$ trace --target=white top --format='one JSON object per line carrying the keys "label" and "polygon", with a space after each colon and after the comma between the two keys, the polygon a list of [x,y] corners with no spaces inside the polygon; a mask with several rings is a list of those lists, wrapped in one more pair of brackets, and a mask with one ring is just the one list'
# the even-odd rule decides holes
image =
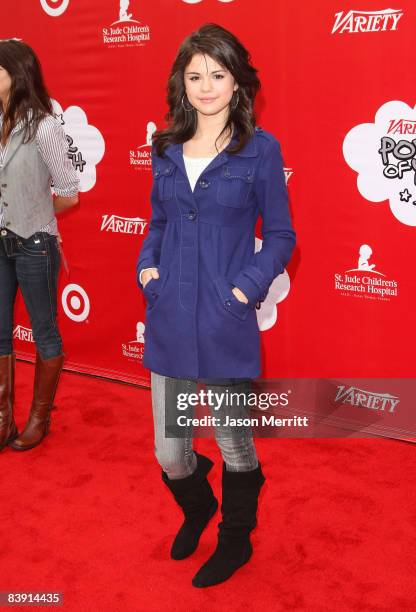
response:
{"label": "white top", "polygon": [[[188,157],[183,154],[184,163],[191,189],[193,192],[197,181],[199,177],[202,172],[216,156],[206,157]],[[150,268],[145,268],[141,270],[139,277],[139,281],[142,285],[142,280],[141,280],[143,272]]]}
{"label": "white top", "polygon": [[192,191],[193,191],[197,180],[204,169],[208,166],[211,161],[216,156],[206,157],[189,157],[183,154],[184,163],[188,178]]}

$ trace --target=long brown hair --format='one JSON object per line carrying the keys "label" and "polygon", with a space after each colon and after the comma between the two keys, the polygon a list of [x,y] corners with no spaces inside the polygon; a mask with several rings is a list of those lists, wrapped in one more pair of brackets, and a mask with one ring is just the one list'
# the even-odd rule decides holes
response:
{"label": "long brown hair", "polygon": [[229,115],[226,124],[216,140],[225,132],[230,132],[233,125],[237,137],[237,141],[234,147],[227,147],[227,152],[235,153],[242,149],[254,132],[256,122],[253,109],[255,97],[261,86],[260,81],[257,76],[257,70],[250,63],[251,58],[249,53],[236,36],[218,24],[212,23],[207,23],[191,34],[184,40],[179,49],[170,73],[167,86],[167,101],[170,111],[164,116],[169,126],[165,129],[156,131],[153,136],[153,141],[158,155],[163,157],[163,152],[169,144],[186,142],[195,134],[197,127],[197,112],[186,112],[182,105],[182,99],[185,94],[184,75],[185,70],[195,54],[207,54],[219,64],[230,71],[238,85],[238,99],[231,98]]}
{"label": "long brown hair", "polygon": [[3,111],[3,129],[2,140],[6,139],[15,125],[21,120],[25,128],[24,142],[31,140],[35,134],[40,121],[46,114],[53,114],[52,104],[44,82],[40,62],[32,48],[24,42],[14,39],[0,40],[0,65],[9,73],[11,80],[11,85],[7,107]]}

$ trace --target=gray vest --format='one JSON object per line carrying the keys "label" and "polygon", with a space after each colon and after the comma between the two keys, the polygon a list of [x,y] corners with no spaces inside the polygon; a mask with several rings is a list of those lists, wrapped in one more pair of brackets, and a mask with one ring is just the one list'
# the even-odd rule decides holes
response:
{"label": "gray vest", "polygon": [[51,191],[51,175],[38,150],[35,136],[29,143],[23,144],[24,128],[11,135],[3,165],[0,169],[0,209],[3,208],[4,226],[24,238],[27,238],[49,223],[55,216]]}

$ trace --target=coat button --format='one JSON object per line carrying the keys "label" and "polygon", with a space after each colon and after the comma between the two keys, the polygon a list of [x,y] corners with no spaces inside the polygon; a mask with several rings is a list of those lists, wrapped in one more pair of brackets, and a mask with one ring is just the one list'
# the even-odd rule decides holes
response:
{"label": "coat button", "polygon": [[189,211],[188,215],[188,219],[193,220],[195,219],[197,215],[196,211]]}
{"label": "coat button", "polygon": [[6,207],[8,207],[8,203],[4,202],[3,205]]}
{"label": "coat button", "polygon": [[199,181],[199,186],[200,184],[201,188],[205,189],[205,188],[209,187],[210,183],[209,181],[202,179],[203,180]]}
{"label": "coat button", "polygon": [[6,226],[10,226],[11,223],[10,222],[6,222],[5,224]]}
{"label": "coat button", "polygon": [[230,300],[226,300],[225,303],[226,306],[231,306],[231,301]]}
{"label": "coat button", "polygon": [[6,188],[7,186],[7,184],[2,184],[1,186],[2,188]]}

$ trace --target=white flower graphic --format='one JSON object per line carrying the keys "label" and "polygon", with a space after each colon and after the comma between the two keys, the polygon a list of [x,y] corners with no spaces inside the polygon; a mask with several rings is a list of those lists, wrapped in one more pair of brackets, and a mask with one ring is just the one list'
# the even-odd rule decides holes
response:
{"label": "white flower graphic", "polygon": [[99,130],[95,127],[88,124],[87,116],[83,109],[78,106],[70,106],[64,112],[61,106],[56,100],[52,100],[53,110],[55,115],[61,122],[64,130],[70,143],[70,149],[74,165],[78,171],[78,175],[80,179],[80,192],[86,192],[93,188],[96,182],[96,165],[100,162],[103,157],[105,149],[105,144],[104,139]]}
{"label": "white flower graphic", "polygon": [[[276,324],[278,316],[277,304],[283,301],[289,293],[290,289],[290,278],[286,270],[274,279],[269,289],[266,299],[261,304],[261,308],[256,311],[258,324],[260,331],[266,331]],[[260,251],[262,244],[262,240],[256,237],[255,240],[255,252]]]}
{"label": "white flower graphic", "polygon": [[[361,195],[371,202],[383,202],[388,199],[393,216],[402,223],[411,226],[416,226],[415,146],[412,142],[415,136],[410,133],[399,133],[399,130],[391,130],[392,125],[402,120],[413,124],[416,120],[416,109],[401,101],[389,101],[381,106],[376,114],[374,123],[365,123],[357,125],[348,132],[343,143],[343,151],[344,157],[349,166],[357,172],[357,186]],[[400,142],[400,148],[395,151],[393,149]]]}

